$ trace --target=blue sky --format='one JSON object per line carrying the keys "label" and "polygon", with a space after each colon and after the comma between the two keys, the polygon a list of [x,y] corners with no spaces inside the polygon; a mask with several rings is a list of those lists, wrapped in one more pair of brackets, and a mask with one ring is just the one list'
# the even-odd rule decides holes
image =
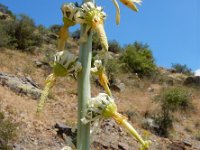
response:
{"label": "blue sky", "polygon": [[[138,7],[140,11],[136,13],[130,10],[121,4],[120,3],[121,13],[121,22],[119,26],[115,26],[115,8],[111,0],[96,0],[97,4],[101,5],[105,8],[104,10],[108,16],[105,24],[105,28],[109,40],[115,39],[122,45],[132,43],[135,41],[140,41],[149,45],[153,52],[156,62],[160,66],[166,67],[170,68],[172,63],[178,63],[185,64],[194,70],[200,69],[200,4],[200,0],[143,0],[142,5]],[[75,0],[34,0],[30,1],[24,0],[0,0],[0,4],[1,3],[8,6],[10,10],[17,14],[21,13],[25,13],[35,20],[36,24],[41,24],[47,26],[47,27],[53,24],[62,24],[61,19],[62,15],[60,9],[61,5],[66,2],[75,2]],[[74,31],[77,26],[71,29]],[[81,3],[81,1],[77,0],[77,2]]]}

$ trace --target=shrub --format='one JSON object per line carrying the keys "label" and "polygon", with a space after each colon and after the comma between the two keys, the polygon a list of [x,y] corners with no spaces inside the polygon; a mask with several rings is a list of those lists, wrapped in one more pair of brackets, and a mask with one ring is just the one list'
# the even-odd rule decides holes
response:
{"label": "shrub", "polygon": [[102,49],[101,44],[99,41],[100,41],[98,36],[97,33],[95,33],[93,34],[92,47],[93,52],[94,51],[98,51]]}
{"label": "shrub", "polygon": [[199,141],[200,141],[200,131],[197,131],[196,136],[195,134],[195,138]]}
{"label": "shrub", "polygon": [[162,90],[160,94],[156,97],[156,100],[160,101],[162,109],[166,109],[173,112],[174,111],[176,111],[180,109],[186,110],[185,111],[191,107],[191,101],[190,97],[191,95],[189,91],[185,88],[181,87],[170,87]]}
{"label": "shrub", "polygon": [[185,65],[182,65],[178,63],[174,63],[176,64],[172,64],[172,69],[177,73],[182,73],[188,75],[193,75],[193,73],[191,69],[187,67],[189,66]]}
{"label": "shrub", "polygon": [[77,40],[80,39],[80,29],[79,29],[75,30],[75,31],[71,33],[71,36],[72,38]]}
{"label": "shrub", "polygon": [[20,49],[25,50],[30,47],[33,46],[40,46],[42,41],[41,39],[41,35],[40,34],[36,32],[36,27],[34,21],[32,19],[25,15],[20,15],[15,22],[15,34],[14,36],[16,39],[17,48]]}
{"label": "shrub", "polygon": [[106,66],[106,72],[110,83],[113,83],[116,78],[117,74],[118,74],[120,69],[120,65],[118,61],[115,59],[109,59],[107,62],[105,68]]}
{"label": "shrub", "polygon": [[53,24],[50,28],[50,31],[57,34],[59,33],[61,26],[62,25],[57,25],[56,23],[54,26]]}
{"label": "shrub", "polygon": [[3,24],[1,20],[0,23],[0,36],[1,38],[0,43],[0,47],[6,47],[8,44],[10,40],[10,37],[5,30],[5,26]]}
{"label": "shrub", "polygon": [[8,145],[11,140],[13,140],[13,139],[16,135],[16,124],[12,123],[12,121],[8,119],[5,119],[3,114],[4,113],[0,112],[0,149],[7,150],[11,150],[12,148]]}
{"label": "shrub", "polygon": [[10,15],[12,17],[14,17],[13,13],[8,9],[8,7],[0,3],[0,12],[2,12],[2,13]]}
{"label": "shrub", "polygon": [[162,113],[154,117],[155,121],[155,124],[159,127],[157,128],[156,129],[156,133],[161,136],[166,137],[170,136],[169,135],[169,132],[173,126],[173,117],[170,113],[169,111],[162,111]]}
{"label": "shrub", "polygon": [[185,110],[185,111],[190,108],[191,108],[190,95],[189,91],[184,88],[180,87],[171,87],[169,88],[164,88],[160,93],[160,94],[155,97],[155,100],[160,102],[161,105],[161,109],[158,115],[154,117],[155,121],[159,128],[158,129],[157,134],[159,134],[161,136],[167,137],[169,133],[169,131],[173,126],[173,112],[181,110]]}
{"label": "shrub", "polygon": [[155,64],[154,63],[154,59],[151,51],[148,47],[148,45],[144,45],[140,43],[136,42],[133,44],[131,44],[125,47],[124,50],[122,57],[121,55],[121,60],[124,64],[125,63],[126,68],[131,71],[131,72],[136,73],[141,77],[146,76],[151,76],[154,72],[156,68]]}
{"label": "shrub", "polygon": [[122,49],[119,43],[115,40],[111,41],[109,41],[109,50],[108,48],[109,51],[114,53],[118,53],[122,51]]}

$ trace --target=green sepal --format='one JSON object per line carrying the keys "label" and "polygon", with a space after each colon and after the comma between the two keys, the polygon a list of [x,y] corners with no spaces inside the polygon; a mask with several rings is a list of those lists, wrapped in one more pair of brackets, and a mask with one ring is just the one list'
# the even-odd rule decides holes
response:
{"label": "green sepal", "polygon": [[70,27],[68,26],[73,26],[77,23],[68,18],[64,17],[63,18],[64,25]]}
{"label": "green sepal", "polygon": [[65,67],[60,64],[55,62],[53,67],[53,71],[55,75],[56,76],[63,77],[67,75],[68,73],[67,69],[65,68],[63,68]]}
{"label": "green sepal", "polygon": [[117,112],[117,107],[115,103],[113,102],[112,102],[106,106],[102,113],[103,117],[107,118],[111,118],[113,115],[114,114]]}

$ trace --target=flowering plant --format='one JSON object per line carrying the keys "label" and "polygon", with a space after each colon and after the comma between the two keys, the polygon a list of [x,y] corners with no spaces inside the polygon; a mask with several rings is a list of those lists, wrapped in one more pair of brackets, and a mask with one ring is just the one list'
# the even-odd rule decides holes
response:
{"label": "flowering plant", "polygon": [[[114,119],[117,123],[127,129],[129,133],[137,139],[141,143],[140,150],[144,150],[148,148],[151,142],[149,141],[144,141],[141,137],[127,120],[128,119],[117,111],[117,106],[112,95],[111,91],[109,87],[109,82],[106,75],[106,70],[101,60],[94,60],[94,68],[91,68],[92,46],[92,33],[96,32],[99,37],[102,48],[103,54],[107,53],[109,47],[105,30],[104,29],[104,24],[106,17],[106,13],[104,12],[102,7],[96,6],[92,0],[85,0],[81,7],[78,7],[73,4],[74,3],[64,4],[61,9],[63,14],[63,21],[64,25],[61,27],[58,40],[58,50],[61,50],[55,56],[53,68],[53,73],[47,77],[46,81],[46,85],[40,100],[38,104],[37,112],[41,112],[45,103],[45,99],[47,98],[49,90],[52,88],[55,82],[58,77],[64,77],[71,74],[75,74],[78,78],[78,124],[77,147],[78,150],[89,150],[89,146],[90,124],[101,119],[106,118],[110,118]],[[64,50],[66,41],[69,37],[68,30],[69,27],[77,24],[81,24],[80,53],[78,58],[69,52]],[[104,89],[106,93],[100,93],[98,96],[91,98],[90,83],[90,75],[91,73],[97,76],[101,85]],[[119,0],[129,8],[137,12],[138,10],[135,4],[140,4],[142,0]],[[120,9],[117,0],[112,0],[116,8],[116,23],[119,24],[120,22]],[[71,148],[66,146],[63,150],[65,149],[69,150]],[[105,57],[106,55],[102,56]]]}

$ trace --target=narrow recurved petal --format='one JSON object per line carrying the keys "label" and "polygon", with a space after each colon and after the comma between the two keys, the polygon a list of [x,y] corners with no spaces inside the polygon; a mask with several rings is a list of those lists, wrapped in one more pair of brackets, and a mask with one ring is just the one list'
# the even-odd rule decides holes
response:
{"label": "narrow recurved petal", "polygon": [[46,81],[44,90],[43,90],[39,101],[37,107],[37,113],[43,112],[42,111],[44,106],[46,102],[46,100],[49,94],[50,89],[52,88],[56,80],[56,76],[54,74],[50,74],[47,78]]}
{"label": "narrow recurved petal", "polygon": [[112,0],[112,1],[114,4],[116,8],[116,24],[118,25],[120,22],[120,10],[118,2],[116,0]]}
{"label": "narrow recurved petal", "polygon": [[142,1],[140,0],[120,0],[122,3],[131,9],[137,12],[138,12],[138,8],[136,7],[135,3],[140,4],[141,4]]}
{"label": "narrow recurved petal", "polygon": [[108,43],[107,37],[104,29],[104,24],[98,24],[97,26],[96,24],[95,30],[99,37],[101,44],[103,50],[108,51],[109,46]]}
{"label": "narrow recurved petal", "polygon": [[69,35],[68,28],[69,27],[64,26],[62,27],[61,28],[59,34],[58,42],[58,46],[57,47],[59,51],[60,51],[64,50],[66,41],[67,41]]}

